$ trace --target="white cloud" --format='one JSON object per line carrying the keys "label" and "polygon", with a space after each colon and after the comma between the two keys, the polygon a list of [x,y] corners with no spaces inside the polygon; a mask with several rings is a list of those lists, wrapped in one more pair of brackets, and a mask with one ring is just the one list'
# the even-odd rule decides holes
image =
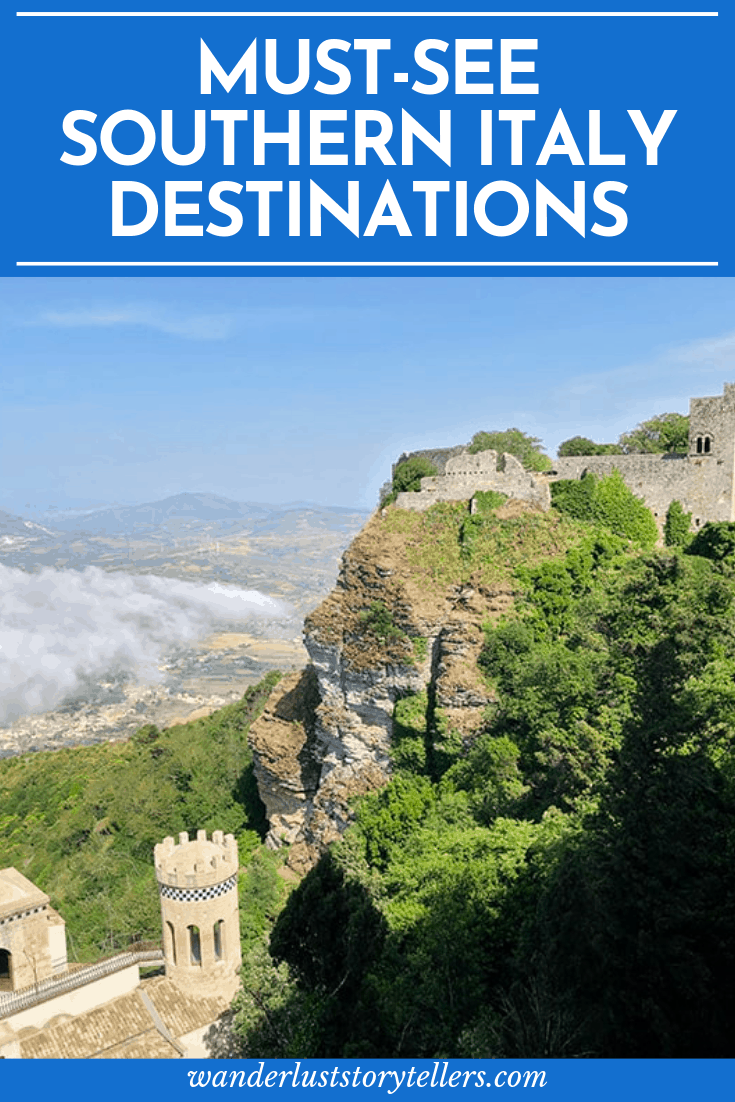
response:
{"label": "white cloud", "polygon": [[0,722],[7,722],[22,714],[50,709],[75,691],[84,680],[117,671],[131,671],[144,680],[160,681],[159,663],[168,646],[200,638],[209,633],[216,624],[258,618],[279,621],[289,614],[285,605],[257,591],[214,584],[207,586],[150,575],[131,575],[120,572],[107,573],[92,566],[81,572],[46,568],[34,574],[0,565]]}

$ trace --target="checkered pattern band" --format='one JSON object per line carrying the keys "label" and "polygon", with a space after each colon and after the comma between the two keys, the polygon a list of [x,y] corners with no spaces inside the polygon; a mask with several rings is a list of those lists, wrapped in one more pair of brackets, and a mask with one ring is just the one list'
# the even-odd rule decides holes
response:
{"label": "checkered pattern band", "polygon": [[236,886],[237,876],[233,875],[228,879],[212,886],[201,888],[181,888],[159,883],[161,897],[184,902],[191,902],[202,901],[216,898],[228,892]]}

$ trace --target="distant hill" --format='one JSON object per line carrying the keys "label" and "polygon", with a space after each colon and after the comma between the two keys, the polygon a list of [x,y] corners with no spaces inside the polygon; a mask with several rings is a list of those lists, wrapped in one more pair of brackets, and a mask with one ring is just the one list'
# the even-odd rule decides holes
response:
{"label": "distant hill", "polygon": [[338,507],[324,507],[302,502],[279,505],[262,503],[240,502],[210,493],[180,493],[160,500],[135,506],[114,506],[85,514],[54,518],[54,526],[58,531],[105,535],[128,535],[149,533],[158,528],[167,529],[171,531],[213,525],[223,531],[244,528],[259,528],[262,523],[279,526],[283,517],[290,517],[287,526],[303,524],[324,528],[339,528],[347,517],[363,514],[361,510]]}
{"label": "distant hill", "polygon": [[31,539],[55,535],[52,530],[37,523],[16,515],[0,510],[0,537],[20,537],[26,539]]}
{"label": "distant hill", "polygon": [[183,521],[212,522],[231,520],[250,522],[267,517],[272,510],[268,506],[246,503],[239,503],[217,495],[204,493],[181,493],[161,500],[134,506],[115,506],[86,514],[60,518],[54,524],[59,530],[68,532],[77,531],[110,534],[124,534],[149,530],[160,526]]}

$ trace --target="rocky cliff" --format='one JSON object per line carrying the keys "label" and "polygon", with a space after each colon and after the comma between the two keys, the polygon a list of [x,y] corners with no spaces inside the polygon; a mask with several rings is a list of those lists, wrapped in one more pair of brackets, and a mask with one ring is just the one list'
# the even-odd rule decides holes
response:
{"label": "rocky cliff", "polygon": [[[307,869],[351,821],[350,800],[386,783],[391,771],[391,745],[396,701],[424,691],[429,738],[471,741],[493,696],[481,678],[476,661],[482,642],[482,624],[497,618],[513,601],[510,579],[491,581],[476,572],[463,578],[459,550],[450,546],[446,563],[442,551],[443,529],[433,540],[432,519],[391,509],[376,512],[345,553],[334,590],[305,621],[304,640],[311,662],[305,671],[282,679],[260,719],[250,728],[256,776],[270,824],[268,842],[274,847],[290,842],[289,863],[297,872]],[[516,519],[534,511],[527,503],[509,502],[497,514]],[[452,539],[457,545],[457,516],[468,509],[454,505]]]}

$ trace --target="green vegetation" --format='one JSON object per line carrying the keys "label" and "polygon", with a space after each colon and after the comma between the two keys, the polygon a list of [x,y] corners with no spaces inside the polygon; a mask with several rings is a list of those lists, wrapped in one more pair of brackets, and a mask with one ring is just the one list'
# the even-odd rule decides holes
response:
{"label": "green vegetation", "polygon": [[678,500],[673,500],[668,508],[664,528],[664,542],[667,547],[685,547],[691,539],[690,527],[691,528],[692,513],[686,513]]}
{"label": "green vegetation", "polygon": [[510,428],[503,431],[486,432],[482,431],[475,433],[468,448],[469,452],[473,454],[481,451],[490,450],[496,451],[499,456],[503,453],[513,454],[528,470],[540,472],[551,469],[552,465],[551,461],[541,448],[541,440],[526,433],[516,428]]}
{"label": "green vegetation", "polygon": [[205,719],[159,731],[151,725],[142,728],[131,740],[29,755],[0,761],[0,867],[13,865],[44,889],[67,922],[71,960],[93,960],[138,940],[160,939],[160,911],[152,857],[154,844],[177,832],[220,829],[236,834],[243,864],[257,847],[265,826],[264,812],[253,777],[246,732],[280,675],[270,673],[260,684],[248,690],[243,699]]}
{"label": "green vegetation", "polygon": [[634,429],[620,436],[619,443],[626,454],[635,453],[686,453],[688,449],[689,417],[678,413],[663,413],[641,423]]}
{"label": "green vegetation", "polygon": [[372,601],[370,606],[358,615],[365,630],[373,635],[380,641],[399,640],[408,638],[405,632],[394,623],[391,613],[382,601]]}
{"label": "green vegetation", "polygon": [[392,745],[391,752],[394,765],[397,769],[403,768],[416,774],[425,773],[427,758],[426,733],[428,701],[426,691],[403,698],[396,703],[394,710]]}
{"label": "green vegetation", "polygon": [[709,522],[695,534],[687,548],[687,552],[692,555],[701,556],[719,563],[724,563],[731,559],[735,551],[735,524],[727,522]]}
{"label": "green vegetation", "polygon": [[605,443],[596,443],[587,437],[576,436],[560,443],[557,453],[559,457],[604,455],[611,454],[622,454],[623,449],[619,444]]}
{"label": "green vegetation", "polygon": [[620,473],[616,469],[608,476],[598,479],[589,472],[580,480],[561,480],[551,484],[552,505],[560,512],[576,519],[602,525],[616,535],[644,546],[652,546],[657,542],[658,532],[653,515],[645,505],[626,485]]}
{"label": "green vegetation", "polygon": [[484,516],[493,513],[507,501],[507,495],[498,491],[492,490],[486,491],[476,491],[473,497],[475,509],[477,515]]}
{"label": "green vegetation", "polygon": [[617,444],[599,444],[584,436],[576,436],[562,442],[558,447],[558,457],[647,453],[651,454],[676,453],[686,453],[688,449],[689,417],[676,413],[665,413],[654,417],[641,423],[634,429],[621,435]]}
{"label": "green vegetation", "polygon": [[[515,561],[515,584],[522,593],[511,616],[487,628],[480,664],[498,699],[471,747],[446,745],[451,733],[429,693],[406,697],[395,706],[394,780],[360,801],[354,826],[291,895],[276,921],[270,944],[275,963],[262,979],[261,1011],[239,1021],[248,1055],[537,1058],[567,1056],[733,1056],[735,955],[735,581],[726,561],[735,548],[735,525],[700,540],[700,554],[653,551],[590,521],[568,523],[562,554]],[[447,510],[429,519],[448,548],[450,531],[460,548],[463,519]],[[458,568],[474,571],[488,548],[504,545],[490,518],[488,531]],[[422,539],[424,528],[410,527],[407,540]]]}
{"label": "green vegetation", "polygon": [[387,496],[381,501],[381,507],[394,503],[399,492],[418,492],[421,488],[421,478],[438,474],[437,468],[426,457],[418,456],[403,461],[397,464],[393,476],[391,490]]}
{"label": "green vegetation", "polygon": [[493,514],[469,516],[465,503],[438,503],[422,514],[399,510],[389,511],[384,521],[386,533],[402,535],[405,549],[405,571],[426,590],[442,592],[446,586],[471,582],[487,586],[513,582],[515,569],[521,565],[529,565],[541,559],[561,555],[570,543],[586,534],[588,526],[572,518],[552,513],[524,513],[516,517],[501,519]]}

